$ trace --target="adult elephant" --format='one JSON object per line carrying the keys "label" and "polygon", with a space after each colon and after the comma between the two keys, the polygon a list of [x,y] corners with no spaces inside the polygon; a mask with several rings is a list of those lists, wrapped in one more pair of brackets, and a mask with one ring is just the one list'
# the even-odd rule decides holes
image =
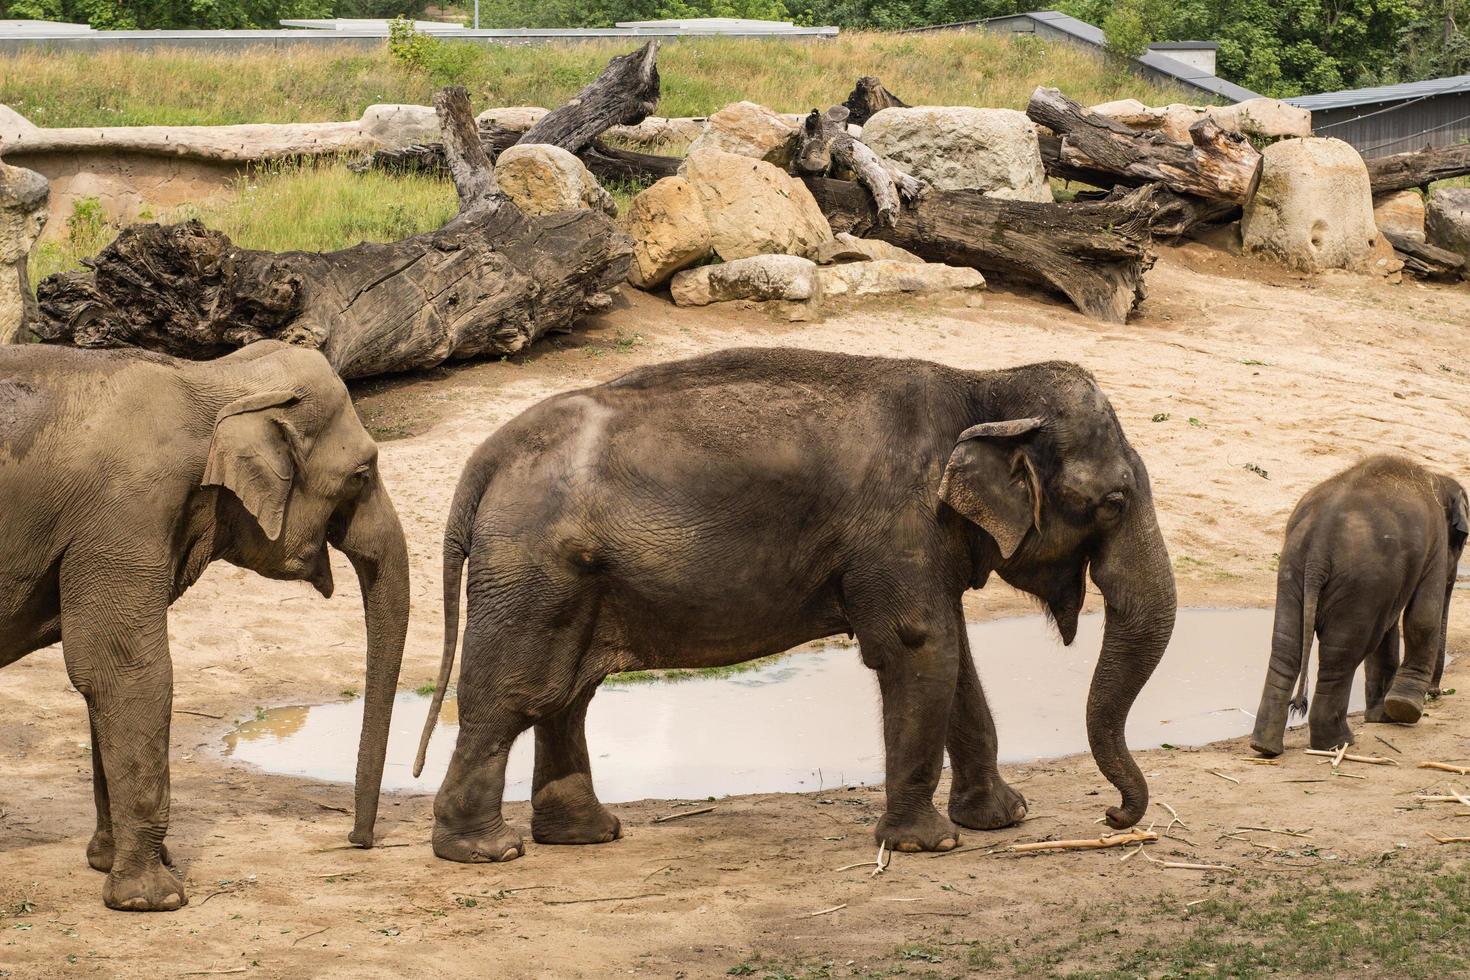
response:
{"label": "adult elephant", "polygon": [[[468,620],[459,690],[460,735],[435,806],[434,850],[456,861],[500,861],[524,854],[523,841],[501,818],[507,750],[525,728],[536,727],[532,834],[543,843],[592,843],[616,839],[622,827],[594,796],[583,725],[588,703],[604,675],[632,669],[706,667],[746,661],[835,633],[855,634],[882,693],[887,805],[875,836],[899,850],[946,850],[958,844],[956,825],[990,830],[1020,821],[1026,804],[998,772],[996,734],[967,643],[961,593],[984,584],[991,573],[1041,599],[1066,643],[1074,638],[1088,570],[1106,600],[1106,630],[1087,705],[1088,736],[1097,765],[1123,796],[1106,818],[1114,829],[1134,825],[1147,809],[1147,785],[1123,741],[1127,713],[1170,640],[1175,612],[1174,584],[1145,469],[1092,376],[1075,364],[1048,363],[990,372],[961,371],[931,363],[795,350],[736,350],[633,372],[607,384],[550,398],[507,424],[480,447],[463,470],[445,536],[446,643],[437,691],[420,748],[419,769],[455,655],[461,573],[468,560]],[[946,819],[932,804],[947,747],[954,774]]]}
{"label": "adult elephant", "polygon": [[186,904],[184,885],[164,866],[169,804],[168,758],[172,684],[166,621],[168,606],[220,558],[271,578],[309,581],[326,597],[333,589],[327,543],[348,555],[363,587],[368,639],[366,705],[358,762],[354,843],[370,847],[408,612],[407,556],[402,529],[376,467],[377,447],[358,419],[345,388],[320,353],[263,341],[216,361],[199,363],[139,352],[85,351],[28,345],[0,347],[0,632],[0,668],[60,639],[69,678],[86,700],[91,726],[97,826],[86,853],[93,868],[108,872],[102,895],[109,908],[166,911]]}

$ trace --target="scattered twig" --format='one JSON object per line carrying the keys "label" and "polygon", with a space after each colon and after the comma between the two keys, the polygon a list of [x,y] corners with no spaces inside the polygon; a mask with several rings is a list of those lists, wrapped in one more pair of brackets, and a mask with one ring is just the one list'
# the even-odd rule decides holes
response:
{"label": "scattered twig", "polygon": [[1159,805],[1168,811],[1177,823],[1186,830],[1191,830],[1180,817],[1175,809],[1167,802],[1159,801]]}
{"label": "scattered twig", "polygon": [[211,970],[189,971],[178,974],[178,976],[190,976],[223,975],[236,974],[248,972],[249,967],[241,966],[242,967],[220,970]]}
{"label": "scattered twig", "polygon": [[1329,781],[1325,778],[1297,778],[1284,780],[1285,783],[1319,783]]}
{"label": "scattered twig", "polygon": [[927,916],[958,917],[967,917],[972,913],[966,912],[942,911],[937,910],[931,911],[919,910],[921,911],[905,912],[904,916]]}
{"label": "scattered twig", "polygon": [[1418,768],[1435,770],[1448,772],[1460,775],[1470,775],[1470,768],[1445,763],[1429,761],[1419,763]]}
{"label": "scattered twig", "polygon": [[324,927],[316,931],[300,936],[293,940],[291,944],[293,946],[306,939],[326,932],[331,927]]}
{"label": "scattered twig", "polygon": [[1381,736],[1375,735],[1375,739],[1381,742],[1397,753],[1402,754],[1402,750],[1388,740]]}
{"label": "scattered twig", "polygon": [[[876,861],[874,870],[871,874],[871,877],[875,877],[887,870],[892,858],[892,851],[887,849],[887,840],[880,841],[880,846]],[[885,861],[885,851],[887,851],[887,857]]]}
{"label": "scattered twig", "polygon": [[1425,832],[1433,839],[1442,844],[1470,843],[1470,837],[1464,836],[1441,837],[1430,832]]}
{"label": "scattered twig", "polygon": [[224,716],[190,709],[174,708],[174,712],[178,714],[184,714],[208,718],[215,720],[224,720]]}
{"label": "scattered twig", "polygon": [[1332,770],[1331,775],[1334,777],[1347,778],[1366,781],[1367,777],[1362,775],[1352,774],[1336,770]]}
{"label": "scattered twig", "polygon": [[343,871],[312,875],[313,878],[323,879],[332,878],[338,878],[352,876],[362,873],[360,870],[349,870]]}
{"label": "scattered twig", "polygon": [[1184,862],[1162,861],[1154,858],[1145,852],[1143,857],[1150,862],[1168,869],[1204,871],[1220,871],[1233,872],[1237,869],[1226,866]]}
{"label": "scattered twig", "polygon": [[1207,769],[1206,771],[1213,775],[1239,785],[1241,780],[1213,769]]}
{"label": "scattered twig", "polygon": [[1153,842],[1159,840],[1159,835],[1149,831],[1139,831],[1092,839],[1029,842],[1011,845],[1007,850],[1014,852],[1034,852],[1054,850],[1078,850],[1106,848]]}
{"label": "scattered twig", "polygon": [[1280,829],[1266,827],[1246,826],[1240,826],[1235,829],[1240,832],[1247,832],[1252,831],[1269,833],[1287,836],[1310,839],[1310,834],[1306,832],[1313,828],[1308,828],[1304,831],[1299,831],[1288,828]]}
{"label": "scattered twig", "polygon": [[669,814],[654,818],[651,822],[656,824],[708,813],[716,810],[718,806],[710,806],[702,808]]}
{"label": "scattered twig", "polygon": [[839,905],[803,915],[803,917],[818,917],[839,911],[848,908],[847,902]]}
{"label": "scattered twig", "polygon": [[643,880],[646,880],[662,872],[672,870],[672,866],[664,866],[644,876]]}
{"label": "scattered twig", "polygon": [[318,807],[322,809],[336,812],[351,815],[352,811],[346,808],[317,801],[311,801]]}
{"label": "scattered twig", "polygon": [[1336,751],[1305,749],[1305,754],[1315,756],[1329,757],[1333,759],[1332,765],[1335,769],[1344,761],[1374,765],[1399,766],[1398,761],[1385,757],[1365,756],[1345,753],[1345,745]]}
{"label": "scattered twig", "polygon": [[633,895],[600,897],[577,899],[555,900],[542,900],[543,905],[566,905],[630,900],[654,897],[663,897],[665,893],[642,893]]}

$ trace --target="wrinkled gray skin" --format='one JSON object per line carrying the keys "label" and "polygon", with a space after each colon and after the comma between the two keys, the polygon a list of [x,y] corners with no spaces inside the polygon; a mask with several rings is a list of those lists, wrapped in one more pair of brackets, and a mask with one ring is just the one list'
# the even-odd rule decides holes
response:
{"label": "wrinkled gray skin", "polygon": [[[1317,686],[1308,717],[1311,747],[1328,750],[1355,741],[1346,719],[1353,676],[1365,659],[1366,721],[1412,723],[1420,718],[1426,694],[1437,690],[1444,670],[1449,606],[1470,522],[1470,508],[1464,488],[1451,477],[1428,470],[1404,458],[1384,455],[1370,457],[1313,488],[1302,498],[1289,519],[1280,560],[1271,658],[1251,744],[1262,755],[1279,756],[1290,711],[1308,712],[1306,690],[1313,635],[1320,641]],[[1401,635],[1405,657],[1399,662]]]}
{"label": "wrinkled gray skin", "polygon": [[363,586],[368,644],[365,716],[358,764],[354,842],[370,847],[408,610],[407,551],[398,518],[376,468],[377,447],[360,422],[342,383],[319,353],[263,341],[214,362],[198,363],[138,352],[88,351],[33,345],[0,347],[0,644],[0,668],[60,639],[69,678],[87,702],[91,727],[97,828],[86,853],[93,868],[108,872],[102,895],[109,908],[170,911],[187,903],[183,884],[165,868],[169,796],[168,754],[172,683],[166,621],[168,606],[219,559],[273,578],[308,581],[329,597],[333,585],[326,547],[329,542],[349,557]]}
{"label": "wrinkled gray skin", "polygon": [[[1066,642],[1074,637],[1088,570],[1106,601],[1106,632],[1087,707],[1087,730],[1096,762],[1123,795],[1106,819],[1116,829],[1137,823],[1147,807],[1147,787],[1123,740],[1127,712],[1167,646],[1176,613],[1174,583],[1144,467],[1092,377],[1074,364],[1051,363],[993,372],[959,371],[931,363],[794,350],[736,350],[636,371],[608,384],[551,398],[503,426],[468,461],[454,499],[445,539],[446,648],[425,746],[454,662],[462,568],[468,560],[468,618],[458,695],[461,730],[436,804],[433,848],[440,857],[465,862],[509,860],[525,853],[521,835],[503,822],[501,806],[508,749],[523,730],[535,727],[532,835],[541,843],[597,843],[620,837],[620,823],[594,796],[583,718],[600,681],[612,671],[733,665],[832,634],[854,633],[881,689],[888,806],[875,835],[897,850],[946,850],[960,840],[956,826],[997,829],[1023,819],[1026,802],[1000,778],[995,731],[967,642],[961,596],[992,574],[1041,598]],[[932,803],[947,747],[954,772],[947,818]]]}

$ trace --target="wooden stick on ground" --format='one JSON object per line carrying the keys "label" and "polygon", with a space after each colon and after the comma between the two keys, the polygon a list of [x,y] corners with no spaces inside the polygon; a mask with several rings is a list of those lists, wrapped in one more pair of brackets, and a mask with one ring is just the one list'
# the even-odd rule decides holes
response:
{"label": "wooden stick on ground", "polygon": [[1213,769],[1208,769],[1207,772],[1218,777],[1229,781],[1236,784],[1240,783],[1239,779]]}
{"label": "wooden stick on ground", "polygon": [[1348,754],[1342,750],[1335,751],[1307,749],[1303,751],[1308,755],[1332,758],[1334,769],[1344,761],[1375,765],[1399,766],[1398,762],[1390,758]]}
{"label": "wooden stick on ground", "polygon": [[847,902],[839,905],[807,914],[802,917],[816,917],[826,915],[848,908]]}
{"label": "wooden stick on ground", "polygon": [[1470,768],[1445,763],[1429,761],[1419,763],[1418,768],[1435,770],[1448,772],[1460,775],[1470,775]]}
{"label": "wooden stick on ground", "polygon": [[716,810],[718,807],[713,805],[697,809],[672,813],[654,818],[650,823],[662,823],[684,818],[708,813]]}
{"label": "wooden stick on ground", "polygon": [[1234,868],[1227,866],[1185,862],[1163,861],[1154,858],[1145,852],[1143,857],[1150,862],[1169,869],[1204,871],[1213,871],[1236,872]]}
{"label": "wooden stick on ground", "polygon": [[1464,843],[1470,843],[1470,837],[1464,836],[1442,837],[1436,835],[1431,832],[1427,832],[1430,837],[1441,844]]}
{"label": "wooden stick on ground", "polygon": [[1159,835],[1149,831],[1136,831],[1093,839],[1085,839],[1031,842],[1012,845],[1006,849],[1011,852],[1035,852],[1057,850],[1082,850],[1107,848],[1154,842],[1159,841]]}

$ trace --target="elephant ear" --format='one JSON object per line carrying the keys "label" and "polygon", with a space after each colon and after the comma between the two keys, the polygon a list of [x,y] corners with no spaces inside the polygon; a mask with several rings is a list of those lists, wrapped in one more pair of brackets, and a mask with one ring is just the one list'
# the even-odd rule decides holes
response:
{"label": "elephant ear", "polygon": [[1457,537],[1462,544],[1470,535],[1470,500],[1462,487],[1455,486],[1452,490],[1449,505],[1449,523],[1451,530],[1452,538]]}
{"label": "elephant ear", "polygon": [[273,541],[279,538],[296,467],[294,456],[295,431],[289,422],[266,411],[295,403],[299,397],[294,391],[275,390],[245,396],[227,405],[218,413],[201,486],[222,486],[234,494],[257,521],[268,538]]}
{"label": "elephant ear", "polygon": [[1037,473],[1024,447],[1024,441],[1044,424],[1038,417],[977,424],[961,433],[948,461],[939,490],[940,499],[987,532],[996,542],[1004,559],[1012,556],[1029,530],[1041,527],[1041,488]]}

